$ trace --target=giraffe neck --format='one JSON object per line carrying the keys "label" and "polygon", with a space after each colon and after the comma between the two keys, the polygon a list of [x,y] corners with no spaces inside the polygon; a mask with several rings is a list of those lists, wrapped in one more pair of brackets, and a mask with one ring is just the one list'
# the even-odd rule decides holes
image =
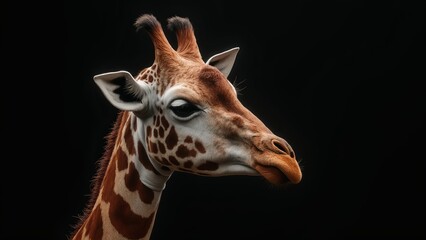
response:
{"label": "giraffe neck", "polygon": [[109,239],[149,239],[159,204],[162,192],[171,173],[154,165],[149,159],[145,151],[146,146],[142,122],[130,113],[124,112],[122,115],[118,132],[114,147],[109,162],[104,175],[98,196],[90,213],[79,229],[76,233],[74,239],[100,239],[104,238]]}

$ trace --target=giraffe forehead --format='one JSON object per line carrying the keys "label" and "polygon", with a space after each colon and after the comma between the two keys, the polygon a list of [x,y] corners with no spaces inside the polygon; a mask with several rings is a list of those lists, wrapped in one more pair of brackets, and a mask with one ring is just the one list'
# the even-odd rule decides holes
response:
{"label": "giraffe forehead", "polygon": [[196,68],[189,68],[185,73],[179,74],[175,74],[169,86],[169,89],[176,87],[173,91],[169,91],[169,94],[174,93],[179,93],[194,99],[199,98],[212,104],[216,105],[222,102],[227,104],[240,102],[237,99],[234,88],[221,72],[217,69],[208,65]]}
{"label": "giraffe forehead", "polygon": [[149,70],[148,71],[156,72],[165,82],[167,84],[173,81],[178,81],[187,79],[196,78],[201,69],[209,65],[195,61],[190,60],[181,57],[177,57],[171,61],[165,66],[155,61],[151,66],[144,69],[139,73]]}
{"label": "giraffe forehead", "polygon": [[208,99],[211,104],[223,109],[228,112],[232,112],[234,113],[241,114],[244,112],[244,108],[238,99],[234,88],[226,78],[219,70],[211,66],[207,66],[201,70],[199,74],[199,83],[201,91],[204,93],[206,99]]}

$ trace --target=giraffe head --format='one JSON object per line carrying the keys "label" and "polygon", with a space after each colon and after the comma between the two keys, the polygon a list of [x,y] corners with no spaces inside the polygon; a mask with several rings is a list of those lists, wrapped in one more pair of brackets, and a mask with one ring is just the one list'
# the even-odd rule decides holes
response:
{"label": "giraffe head", "polygon": [[154,63],[134,77],[126,71],[113,72],[97,75],[93,78],[108,100],[117,108],[135,114],[133,128],[154,167],[162,174],[169,175],[174,171],[180,171],[209,176],[240,175],[261,175],[273,184],[296,183],[300,182],[302,175],[293,150],[284,139],[275,135],[251,112],[238,100],[236,90],[227,79],[236,58],[239,48],[234,48],[211,57],[206,62],[202,59],[190,21],[186,18],[174,17],[168,19],[168,27],[176,33],[178,46],[175,50],[168,41],[159,22],[153,15],[142,15],[135,23],[137,30],[145,29],[153,42],[155,53]]}

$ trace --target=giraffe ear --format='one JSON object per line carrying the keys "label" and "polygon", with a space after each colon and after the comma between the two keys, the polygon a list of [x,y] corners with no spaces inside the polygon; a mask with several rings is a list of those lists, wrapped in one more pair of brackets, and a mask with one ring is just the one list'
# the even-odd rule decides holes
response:
{"label": "giraffe ear", "polygon": [[226,76],[227,78],[230,73],[234,64],[237,54],[239,50],[239,47],[234,47],[236,48],[233,48],[218,54],[216,54],[207,60],[206,64],[208,64],[217,68]]}
{"label": "giraffe ear", "polygon": [[148,97],[147,99],[148,86],[145,82],[141,81],[136,81],[129,72],[125,71],[119,71],[117,72],[110,72],[94,76],[94,81],[100,88],[102,92],[109,101],[116,107],[121,110],[131,111],[138,112],[147,110],[148,106]]}

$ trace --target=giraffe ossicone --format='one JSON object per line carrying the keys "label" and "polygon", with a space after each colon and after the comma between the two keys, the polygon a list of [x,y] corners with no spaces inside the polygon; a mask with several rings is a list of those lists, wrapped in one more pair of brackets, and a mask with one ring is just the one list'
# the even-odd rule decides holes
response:
{"label": "giraffe ossicone", "polygon": [[238,100],[236,90],[227,79],[235,61],[239,48],[233,48],[213,56],[206,61],[202,59],[191,23],[187,18],[173,17],[168,19],[168,27],[177,34],[177,49],[173,48],[169,43],[158,20],[152,15],[144,14],[135,21],[136,30],[145,29],[153,42],[155,55],[154,63],[134,76],[126,71],[112,72],[96,75],[94,81],[111,104],[121,110],[111,133],[94,182],[92,196],[83,214],[72,235],[72,239],[149,239],[162,193],[170,176],[175,170],[205,176],[245,175],[254,176],[262,176],[271,183],[277,185],[301,182],[302,174],[294,152],[291,147],[284,139],[273,134],[263,123]]}

